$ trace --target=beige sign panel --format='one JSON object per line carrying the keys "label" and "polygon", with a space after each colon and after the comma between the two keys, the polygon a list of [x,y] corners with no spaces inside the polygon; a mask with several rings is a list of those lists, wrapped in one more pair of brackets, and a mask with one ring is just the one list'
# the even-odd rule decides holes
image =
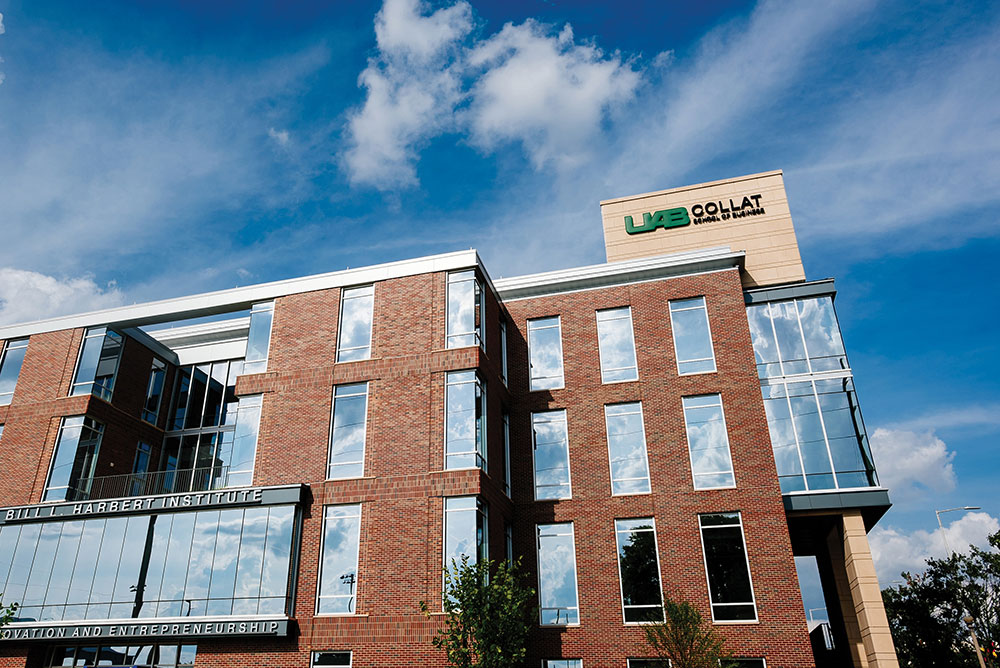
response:
{"label": "beige sign panel", "polygon": [[780,284],[806,280],[790,214],[781,170],[604,201],[601,204],[607,260],[612,262],[720,246],[747,252],[743,282],[746,287]]}

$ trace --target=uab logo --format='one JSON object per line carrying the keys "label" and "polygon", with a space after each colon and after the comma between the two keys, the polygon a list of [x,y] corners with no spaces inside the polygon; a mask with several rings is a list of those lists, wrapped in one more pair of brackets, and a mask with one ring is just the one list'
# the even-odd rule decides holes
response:
{"label": "uab logo", "polygon": [[642,223],[638,225],[634,224],[633,216],[624,216],[626,230],[629,235],[649,232],[661,227],[665,229],[689,225],[691,221],[687,209],[683,207],[657,211],[651,214],[646,212],[642,214]]}

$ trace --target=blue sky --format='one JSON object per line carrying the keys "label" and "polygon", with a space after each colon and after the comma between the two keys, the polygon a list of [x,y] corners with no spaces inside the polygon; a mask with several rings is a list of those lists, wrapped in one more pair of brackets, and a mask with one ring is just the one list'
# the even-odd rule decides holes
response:
{"label": "blue sky", "polygon": [[495,277],[604,261],[599,199],[782,168],[809,278],[837,277],[837,305],[880,472],[897,503],[871,537],[884,581],[944,549],[933,510],[971,504],[983,512],[946,515],[952,546],[978,542],[997,527],[1000,417],[998,282],[993,269],[1000,242],[1000,76],[1000,4],[848,0],[832,8],[823,3],[502,2],[269,3],[257,2],[0,2],[0,321],[12,322],[472,247],[478,248]]}

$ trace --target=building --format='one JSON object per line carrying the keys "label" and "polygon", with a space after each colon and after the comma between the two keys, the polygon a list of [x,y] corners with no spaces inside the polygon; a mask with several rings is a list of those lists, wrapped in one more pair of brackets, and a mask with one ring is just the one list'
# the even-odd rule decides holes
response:
{"label": "building", "polygon": [[[609,263],[493,281],[475,251],[458,252],[0,328],[0,585],[4,603],[19,602],[18,618],[0,632],[0,666],[443,666],[443,655],[429,643],[441,620],[442,568],[452,557],[522,557],[539,590],[539,624],[531,635],[528,665],[552,668],[649,667],[642,622],[658,618],[663,595],[693,602],[746,666],[897,666],[865,533],[890,505],[876,477],[834,308],[833,280],[805,281],[780,172],[602,202]],[[825,587],[833,649],[813,652],[796,576],[794,556],[814,555]]]}

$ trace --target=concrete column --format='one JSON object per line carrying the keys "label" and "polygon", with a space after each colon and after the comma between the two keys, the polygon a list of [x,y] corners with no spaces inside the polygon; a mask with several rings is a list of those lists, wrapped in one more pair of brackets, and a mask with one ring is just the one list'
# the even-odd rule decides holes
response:
{"label": "concrete column", "polygon": [[882,599],[863,519],[860,511],[854,510],[843,513],[843,562],[850,594],[868,668],[899,668],[899,665]]}
{"label": "concrete column", "polygon": [[829,559],[829,564],[835,587],[834,592],[842,618],[847,642],[846,650],[849,654],[853,668],[869,668],[867,654],[859,625],[852,594],[850,581],[845,565],[844,531],[839,521],[837,526],[831,529],[827,537],[827,547]]}

